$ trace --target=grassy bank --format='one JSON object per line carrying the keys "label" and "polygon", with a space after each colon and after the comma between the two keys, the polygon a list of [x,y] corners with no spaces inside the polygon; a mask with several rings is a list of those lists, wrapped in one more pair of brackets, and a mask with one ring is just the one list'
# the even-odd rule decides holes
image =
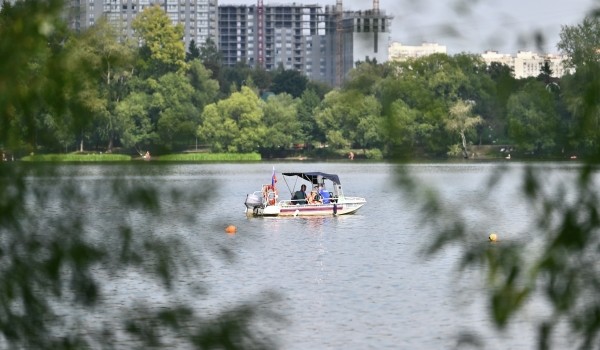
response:
{"label": "grassy bank", "polygon": [[261,155],[257,153],[188,153],[184,153],[182,154],[176,154],[162,155],[156,158],[153,157],[152,160],[165,161],[261,161]]}
{"label": "grassy bank", "polygon": [[75,153],[71,154],[54,154],[32,155],[21,158],[22,161],[37,162],[96,162],[129,161],[132,159],[130,155],[116,154],[88,154]]}
{"label": "grassy bank", "polygon": [[[20,160],[31,162],[101,162],[124,161],[131,161],[132,157],[128,155],[118,154],[89,154],[74,153],[70,154],[46,154],[25,156]],[[171,154],[151,157],[151,161],[188,161],[192,162],[213,161],[259,161],[262,159],[260,154],[256,153],[242,153],[238,154],[220,153],[184,153],[180,154]]]}

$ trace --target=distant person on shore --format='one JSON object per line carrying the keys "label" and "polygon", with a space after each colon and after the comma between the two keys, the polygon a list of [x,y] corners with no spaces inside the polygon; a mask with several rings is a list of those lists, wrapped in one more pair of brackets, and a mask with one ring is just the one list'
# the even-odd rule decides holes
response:
{"label": "distant person on shore", "polygon": [[354,159],[354,153],[351,151],[350,150],[348,157],[351,161],[352,160]]}
{"label": "distant person on shore", "polygon": [[151,156],[149,151],[146,151],[146,152],[143,157],[144,160],[150,160]]}
{"label": "distant person on shore", "polygon": [[307,203],[306,185],[302,184],[300,190],[295,192],[294,196],[292,198],[292,202],[295,204],[307,204],[308,202]]}

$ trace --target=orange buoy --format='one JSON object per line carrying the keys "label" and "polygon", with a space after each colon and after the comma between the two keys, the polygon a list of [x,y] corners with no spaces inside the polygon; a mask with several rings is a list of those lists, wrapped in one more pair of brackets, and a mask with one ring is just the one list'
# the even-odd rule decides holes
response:
{"label": "orange buoy", "polygon": [[232,234],[236,233],[237,229],[236,226],[232,225],[230,225],[226,227],[225,230],[227,233]]}

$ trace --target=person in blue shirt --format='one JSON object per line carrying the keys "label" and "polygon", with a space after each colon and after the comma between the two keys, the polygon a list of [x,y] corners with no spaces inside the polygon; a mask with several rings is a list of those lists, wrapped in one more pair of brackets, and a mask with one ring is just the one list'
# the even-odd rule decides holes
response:
{"label": "person in blue shirt", "polygon": [[325,204],[329,204],[330,202],[330,195],[328,191],[325,188],[323,184],[321,184],[319,189],[319,193],[322,199],[322,203]]}

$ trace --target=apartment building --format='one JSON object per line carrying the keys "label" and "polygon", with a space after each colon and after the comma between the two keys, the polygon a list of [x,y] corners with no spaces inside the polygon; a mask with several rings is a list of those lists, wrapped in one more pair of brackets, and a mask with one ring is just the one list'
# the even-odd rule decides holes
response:
{"label": "apartment building", "polygon": [[392,42],[389,47],[389,61],[402,61],[406,60],[410,58],[415,58],[427,56],[432,54],[439,53],[447,54],[447,50],[446,46],[440,45],[436,43],[423,43],[418,46],[404,45],[398,42]]}
{"label": "apartment building", "polygon": [[543,66],[547,62],[552,72],[552,77],[559,78],[568,73],[573,73],[569,69],[565,68],[564,63],[566,57],[562,55],[552,54],[540,54],[528,51],[520,51],[514,56],[507,54],[501,54],[496,51],[486,51],[481,56],[488,65],[489,65],[493,62],[504,64],[512,68],[515,78],[520,79],[531,77],[537,77],[540,73]]}
{"label": "apartment building", "polygon": [[[496,62],[507,66],[512,69],[515,78],[520,79],[531,77],[537,77],[540,73],[543,66],[547,62],[552,72],[552,77],[559,78],[570,72],[564,65],[565,56],[556,54],[539,54],[528,51],[520,51],[514,56],[510,54],[500,53],[497,51],[485,51],[481,56],[487,65]],[[389,61],[403,61],[410,58],[415,58],[427,56],[436,53],[446,53],[446,47],[435,43],[425,43],[419,46],[414,46],[404,45],[395,42],[390,45],[389,52]]]}
{"label": "apartment building", "polygon": [[67,3],[69,22],[70,26],[77,30],[82,30],[91,26],[100,18],[104,16],[119,30],[123,37],[133,35],[132,23],[137,14],[147,7],[157,5],[163,8],[174,24],[181,23],[184,27],[184,40],[187,48],[192,39],[198,45],[202,45],[209,37],[216,41],[218,29],[217,22],[218,0],[72,0]]}

